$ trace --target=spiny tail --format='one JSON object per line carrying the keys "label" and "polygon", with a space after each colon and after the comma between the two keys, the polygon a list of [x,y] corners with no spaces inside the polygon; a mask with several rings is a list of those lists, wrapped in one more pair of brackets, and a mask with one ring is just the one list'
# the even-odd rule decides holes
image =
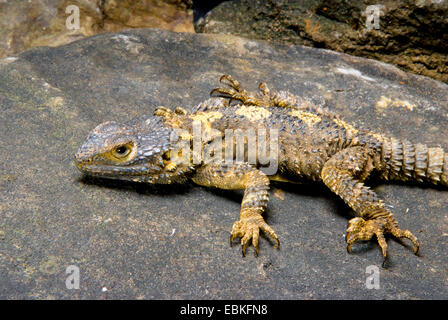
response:
{"label": "spiny tail", "polygon": [[393,138],[383,138],[382,157],[385,167],[382,171],[382,177],[385,179],[407,181],[430,182],[428,183],[439,184],[448,186],[448,155],[441,147],[430,148],[422,144],[414,144],[406,140],[401,140]]}

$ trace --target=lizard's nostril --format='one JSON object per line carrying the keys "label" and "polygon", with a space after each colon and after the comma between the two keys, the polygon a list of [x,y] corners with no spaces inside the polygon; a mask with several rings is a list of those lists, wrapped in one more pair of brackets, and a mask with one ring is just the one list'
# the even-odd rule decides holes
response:
{"label": "lizard's nostril", "polygon": [[82,147],[75,153],[74,158],[74,160],[75,164],[80,171],[83,166],[85,164],[91,162],[91,160],[89,156]]}
{"label": "lizard's nostril", "polygon": [[76,163],[81,163],[83,160],[83,154],[78,151],[74,156],[74,159]]}
{"label": "lizard's nostril", "polygon": [[82,172],[83,170],[83,163],[76,158],[76,154],[75,157],[74,163],[78,170]]}

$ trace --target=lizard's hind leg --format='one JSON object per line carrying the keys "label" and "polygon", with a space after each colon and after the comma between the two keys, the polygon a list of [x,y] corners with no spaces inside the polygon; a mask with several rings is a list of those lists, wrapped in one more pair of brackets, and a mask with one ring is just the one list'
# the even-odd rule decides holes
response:
{"label": "lizard's hind leg", "polygon": [[396,237],[409,239],[414,244],[414,253],[418,253],[419,245],[418,240],[410,231],[400,229],[397,222],[390,211],[374,192],[369,187],[365,186],[363,182],[374,168],[374,156],[369,150],[364,147],[359,146],[345,149],[340,151],[331,157],[325,164],[321,172],[321,176],[323,181],[332,191],[338,195],[354,210],[358,217],[351,219],[348,226],[346,235],[347,249],[349,252],[355,242],[361,240],[369,240],[375,235],[381,248],[383,257],[383,267],[385,263],[387,255],[387,244],[385,240],[384,234],[389,233]]}
{"label": "lizard's hind leg", "polygon": [[220,82],[227,85],[229,88],[221,88],[223,87],[216,88],[211,91],[210,95],[219,94],[219,95],[229,99],[229,104],[234,100],[240,101],[246,105],[253,105],[257,106],[266,105],[266,101],[262,98],[260,98],[253,94],[246,91],[246,90],[242,89],[238,81],[234,79],[229,75],[224,75],[220,78]]}
{"label": "lizard's hind leg", "polygon": [[276,107],[298,109],[313,108],[313,105],[301,97],[295,96],[287,91],[271,92],[265,82],[261,82],[258,87],[259,89],[259,94],[254,94],[242,89],[240,83],[229,75],[224,75],[220,78],[220,82],[228,86],[229,87],[221,87],[213,89],[210,94],[212,95],[217,94],[222,97],[229,99],[229,104],[234,100],[240,101],[244,104],[249,105],[271,107]]}

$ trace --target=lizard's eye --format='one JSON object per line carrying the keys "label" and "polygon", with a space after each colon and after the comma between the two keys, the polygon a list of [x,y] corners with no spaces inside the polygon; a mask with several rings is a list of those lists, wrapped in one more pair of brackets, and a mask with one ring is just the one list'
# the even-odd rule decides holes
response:
{"label": "lizard's eye", "polygon": [[123,158],[127,156],[131,152],[131,148],[129,146],[125,145],[117,147],[113,151],[113,155],[118,158]]}

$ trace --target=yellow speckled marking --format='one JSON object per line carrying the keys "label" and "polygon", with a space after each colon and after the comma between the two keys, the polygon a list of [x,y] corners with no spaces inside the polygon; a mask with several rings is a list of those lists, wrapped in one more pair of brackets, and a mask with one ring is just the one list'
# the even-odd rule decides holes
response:
{"label": "yellow speckled marking", "polygon": [[385,139],[384,136],[381,135],[373,132],[370,132],[370,135],[374,137],[376,139],[382,142],[384,142]]}
{"label": "yellow speckled marking", "polygon": [[192,135],[187,132],[189,131],[183,130],[180,133],[180,138],[183,140],[187,141],[191,140],[193,136]]}
{"label": "yellow speckled marking", "polygon": [[314,125],[322,120],[319,116],[312,113],[307,112],[299,110],[292,110],[289,114],[298,118],[305,122],[309,127],[313,127]]}
{"label": "yellow speckled marking", "polygon": [[358,133],[358,130],[351,125],[342,120],[336,118],[331,120],[334,122],[345,129],[349,134],[354,134]]}
{"label": "yellow speckled marking", "polygon": [[253,122],[264,119],[270,116],[271,112],[264,108],[255,106],[241,106],[237,111],[236,109],[235,114],[243,116],[250,120],[252,122]]}
{"label": "yellow speckled marking", "polygon": [[190,116],[191,119],[193,119],[193,121],[199,121],[207,123],[211,123],[215,121],[216,119],[220,119],[222,117],[222,113],[217,111],[213,111],[215,112],[199,112],[195,114]]}
{"label": "yellow speckled marking", "polygon": [[213,112],[199,112],[190,116],[190,118],[194,121],[200,121],[203,126],[203,130],[207,131],[205,132],[210,132],[211,128],[211,123],[212,123],[216,120],[221,118],[223,113],[216,111]]}

